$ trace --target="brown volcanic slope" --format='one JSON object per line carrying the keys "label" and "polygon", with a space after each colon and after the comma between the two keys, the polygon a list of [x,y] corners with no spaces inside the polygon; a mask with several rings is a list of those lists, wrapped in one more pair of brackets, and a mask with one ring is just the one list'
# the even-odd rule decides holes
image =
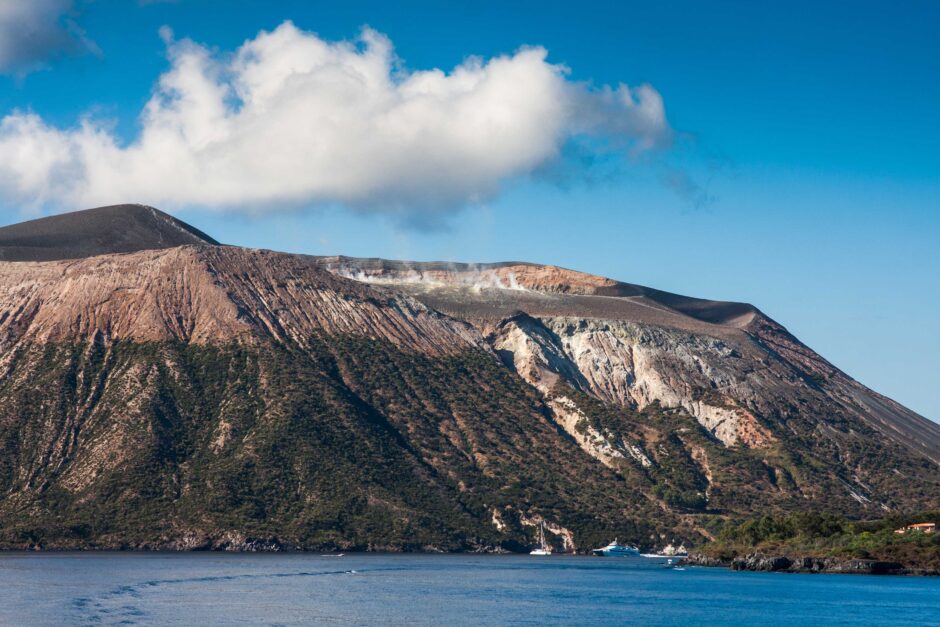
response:
{"label": "brown volcanic slope", "polygon": [[558,267],[521,262],[506,262],[482,264],[395,261],[334,256],[318,258],[322,264],[337,274],[376,284],[391,283],[423,295],[455,313],[482,321],[497,320],[521,309],[535,315],[578,315],[602,318],[630,319],[699,330],[709,328],[698,323],[739,327],[746,325],[759,311],[751,304],[692,298]]}
{"label": "brown volcanic slope", "polygon": [[[851,379],[750,304],[697,299],[557,267],[518,262],[475,264],[394,261],[336,256],[318,258],[323,266],[342,276],[406,291],[432,308],[475,324],[486,334],[520,311],[539,320],[555,322],[577,320],[583,326],[586,320],[633,324],[652,329],[673,329],[707,337],[719,338],[756,363],[770,363],[775,376],[766,380],[736,372],[723,385],[707,379],[687,384],[689,396],[697,385],[743,396],[735,401],[758,406],[773,394],[787,397],[809,389],[819,411],[851,412],[891,439],[911,447],[940,464],[940,426]],[[634,364],[621,364],[620,390],[610,391],[617,373],[600,373],[606,380],[594,382],[592,393],[610,401],[634,405],[666,400],[639,390]],[[568,348],[569,358],[574,359],[573,351],[581,350],[584,361],[602,359],[608,366],[618,358],[607,348],[590,351],[582,345]],[[667,374],[666,379],[687,379],[686,364],[674,364],[675,371]],[[694,367],[699,370],[707,359],[699,358]],[[678,398],[669,398],[670,404],[681,404]]]}
{"label": "brown volcanic slope", "polygon": [[385,340],[404,350],[441,354],[484,345],[481,338],[466,324],[441,315],[404,295],[378,296],[371,287],[336,276],[322,269],[312,258],[269,251],[203,244],[39,263],[0,263],[0,351],[9,351],[19,343],[86,341],[99,336],[115,341],[153,342],[176,341],[198,344],[222,343],[234,340],[263,339],[304,343],[311,334],[322,332],[333,335],[352,333]]}
{"label": "brown volcanic slope", "polygon": [[110,253],[134,252],[140,250],[168,248],[188,244],[219,244],[215,240],[196,229],[152,207],[128,204],[97,208],[38,219],[0,228],[0,261],[42,261],[81,258]]}

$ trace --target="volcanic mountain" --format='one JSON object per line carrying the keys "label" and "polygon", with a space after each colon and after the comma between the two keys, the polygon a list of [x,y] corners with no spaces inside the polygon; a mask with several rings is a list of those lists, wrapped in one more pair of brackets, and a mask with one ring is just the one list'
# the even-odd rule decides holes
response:
{"label": "volcanic mountain", "polygon": [[0,544],[8,547],[520,550],[530,545],[541,521],[557,547],[580,551],[616,536],[650,548],[707,538],[716,520],[764,512],[820,509],[855,517],[940,506],[940,427],[849,378],[751,305],[694,299],[550,266],[521,263],[467,265],[303,256],[222,245],[154,208],[126,205],[66,214],[0,229]]}
{"label": "volcanic mountain", "polygon": [[140,250],[168,248],[190,244],[219,244],[215,240],[187,224],[153,208],[141,205],[115,205],[44,218],[0,228],[0,261],[42,261],[81,258],[110,253],[131,252]]}

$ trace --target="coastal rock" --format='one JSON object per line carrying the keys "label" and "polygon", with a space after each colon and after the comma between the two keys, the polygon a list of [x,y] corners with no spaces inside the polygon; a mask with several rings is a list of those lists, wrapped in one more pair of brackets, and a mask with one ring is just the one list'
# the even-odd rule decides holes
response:
{"label": "coastal rock", "polygon": [[775,571],[785,570],[789,569],[793,564],[792,560],[784,556],[767,556],[760,554],[753,554],[742,558],[735,558],[731,563],[731,569],[736,570]]}
{"label": "coastal rock", "polygon": [[214,541],[213,546],[214,550],[221,550],[233,552],[278,552],[283,550],[283,547],[277,538],[255,538],[236,531],[230,531],[225,533],[218,539]]}
{"label": "coastal rock", "polygon": [[862,559],[805,556],[797,557],[756,553],[735,557],[729,560],[693,552],[682,562],[691,565],[713,567],[729,567],[734,570],[777,572],[830,573],[853,574],[906,574],[910,571],[903,565],[896,562]]}
{"label": "coastal rock", "polygon": [[678,563],[683,565],[687,565],[709,567],[730,567],[730,561],[696,552],[691,552]]}

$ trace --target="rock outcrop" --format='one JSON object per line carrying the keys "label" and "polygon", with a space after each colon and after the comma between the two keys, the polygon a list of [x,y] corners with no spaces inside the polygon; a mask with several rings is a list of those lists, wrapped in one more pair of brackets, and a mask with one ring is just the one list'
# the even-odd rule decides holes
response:
{"label": "rock outcrop", "polygon": [[504,321],[489,337],[492,346],[526,381],[546,393],[561,379],[577,390],[588,392],[606,403],[643,409],[653,403],[670,408],[682,408],[697,419],[709,432],[726,445],[766,446],[774,439],[750,411],[734,398],[757,398],[759,393],[746,388],[747,382],[739,380],[732,360],[738,356],[723,340],[623,321],[602,321],[578,318],[546,318],[540,321],[527,316],[515,316]]}
{"label": "rock outcrop", "polygon": [[899,575],[911,573],[904,565],[897,562],[863,559],[857,559],[826,557],[791,557],[783,555],[770,555],[755,553],[737,557],[731,560],[725,560],[692,552],[683,562],[685,564],[712,567],[727,567],[736,570],[775,572],[853,574]]}

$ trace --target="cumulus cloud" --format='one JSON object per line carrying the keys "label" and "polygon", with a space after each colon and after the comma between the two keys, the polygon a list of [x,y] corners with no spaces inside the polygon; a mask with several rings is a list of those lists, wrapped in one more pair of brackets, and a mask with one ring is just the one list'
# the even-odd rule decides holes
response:
{"label": "cumulus cloud", "polygon": [[0,73],[22,75],[42,67],[50,57],[64,53],[97,52],[96,46],[88,39],[70,16],[74,9],[74,3],[70,0],[0,0]]}
{"label": "cumulus cloud", "polygon": [[270,32],[262,32],[227,56],[192,41],[175,39],[168,28],[161,29],[171,66],[159,79],[141,115],[140,134],[127,144],[110,132],[111,125],[88,118],[69,130],[53,127],[31,112],[13,112],[0,120],[0,193],[9,201],[22,205],[80,207],[134,200],[168,208],[188,207],[258,210],[332,203],[371,210],[395,211],[405,215],[427,215],[490,198],[506,180],[529,173],[557,158],[568,141],[583,137],[599,138],[630,154],[668,146],[672,136],[659,93],[650,86],[594,86],[569,80],[567,68],[547,62],[547,50],[535,46],[489,59],[471,58],[451,70],[407,70],[396,56],[390,40],[368,28],[353,42],[328,42],[287,22]]}

